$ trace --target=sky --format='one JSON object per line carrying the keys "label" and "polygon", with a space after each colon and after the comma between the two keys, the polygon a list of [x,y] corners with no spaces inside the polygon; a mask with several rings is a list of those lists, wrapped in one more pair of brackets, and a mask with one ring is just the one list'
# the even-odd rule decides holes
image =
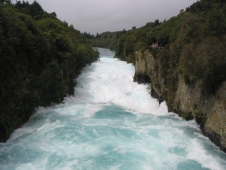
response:
{"label": "sky", "polygon": [[[55,12],[60,20],[65,21],[70,25],[73,25],[75,29],[92,34],[97,35],[95,34],[100,33],[108,31],[114,32],[113,31],[131,30],[134,25],[137,28],[146,25],[147,22],[154,22],[157,18],[161,22],[169,19],[174,16],[178,15],[181,9],[185,9],[198,0],[36,0],[42,7],[47,13]],[[23,0],[31,3],[35,0]]]}

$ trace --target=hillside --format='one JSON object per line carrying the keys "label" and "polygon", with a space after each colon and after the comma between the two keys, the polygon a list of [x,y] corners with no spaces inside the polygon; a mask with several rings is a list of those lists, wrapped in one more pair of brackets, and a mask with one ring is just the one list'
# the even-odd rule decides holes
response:
{"label": "hillside", "polygon": [[53,104],[62,102],[65,96],[74,94],[74,88],[76,84],[75,78],[78,76],[84,66],[98,59],[98,52],[93,50],[89,40],[71,25],[69,25],[64,21],[57,19],[56,13],[46,13],[39,4],[35,0],[32,4],[18,1],[15,5],[8,1],[1,1],[0,6],[0,83],[0,114],[0,141],[7,140],[12,131],[25,123],[34,111],[37,106],[48,106]]}

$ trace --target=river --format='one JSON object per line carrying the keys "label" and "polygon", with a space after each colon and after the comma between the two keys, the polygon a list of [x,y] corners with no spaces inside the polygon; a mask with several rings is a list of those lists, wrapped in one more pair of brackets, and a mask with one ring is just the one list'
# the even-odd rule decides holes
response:
{"label": "river", "polygon": [[63,104],[56,105],[45,108],[39,107],[36,112],[24,126],[14,131],[9,140],[5,143],[0,143],[0,170],[80,170],[172,170],[226,170],[226,154],[221,151],[207,138],[203,136],[197,124],[193,121],[184,121],[174,113],[169,113],[165,101],[159,105],[158,101],[150,96],[148,86],[133,82],[133,77],[135,69],[133,65],[127,63],[113,58],[115,52],[105,49],[99,49],[101,56],[100,60],[84,68],[81,75],[77,79],[78,84],[76,88],[74,97],[66,97]]}

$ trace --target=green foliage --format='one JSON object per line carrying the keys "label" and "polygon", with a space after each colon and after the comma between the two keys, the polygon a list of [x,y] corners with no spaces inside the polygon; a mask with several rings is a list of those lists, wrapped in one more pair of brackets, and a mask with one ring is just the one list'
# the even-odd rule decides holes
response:
{"label": "green foliage", "polygon": [[133,29],[135,30],[131,30],[123,34],[117,41],[116,49],[116,53],[115,56],[120,59],[125,61],[134,63],[135,61],[134,51],[139,51],[144,52],[148,47],[147,43],[146,32],[140,29]]}
{"label": "green foliage", "polygon": [[118,42],[119,37],[120,37],[125,33],[125,29],[124,31],[112,32],[104,32],[100,34],[97,33],[96,37],[92,36],[87,37],[90,39],[90,40],[93,46],[93,47],[97,47],[108,48],[112,50],[115,50]]}
{"label": "green foliage", "polygon": [[[151,49],[151,52],[158,64],[158,77],[164,78],[164,90],[162,94],[167,101],[168,105],[172,104],[173,102],[178,82],[178,76],[181,75],[187,84],[194,84],[199,81],[204,94],[212,95],[217,91],[220,86],[226,79],[225,73],[226,71],[226,32],[225,34],[226,26],[226,3],[222,0],[202,0],[196,2],[184,11],[183,11],[177,16],[171,18],[167,21],[161,23],[158,21],[147,23],[144,27],[134,30],[127,31],[126,33],[117,40],[116,53],[116,57],[126,61],[130,60],[135,51],[144,51],[145,49],[149,49],[150,44],[158,42],[164,48],[158,49]],[[156,81],[157,85],[160,82]]]}
{"label": "green foliage", "polygon": [[182,118],[185,120],[192,120],[194,118],[191,112],[187,112],[189,113],[184,113],[182,114]]}
{"label": "green foliage", "polygon": [[6,140],[14,129],[26,122],[34,110],[38,106],[47,106],[56,103],[62,102],[65,96],[74,94],[75,79],[79,74],[84,66],[98,59],[99,53],[93,49],[89,41],[85,36],[66,23],[59,20],[52,14],[46,13],[36,1],[30,5],[28,2],[18,3],[15,5],[5,5],[0,4],[0,80],[0,115],[0,141]]}
{"label": "green foliage", "polygon": [[[226,5],[225,0],[201,0],[198,1],[176,16],[171,18],[167,21],[161,23],[157,20],[148,23],[141,28],[132,28],[132,30],[111,33],[109,32],[98,34],[95,38],[91,38],[91,41],[94,46],[109,48],[114,49],[116,52],[115,57],[128,62],[135,63],[135,57],[134,52],[137,51],[143,52],[149,50],[155,58],[156,64],[156,70],[151,73],[151,85],[153,86],[158,98],[164,99],[167,103],[169,109],[179,109],[179,101],[175,101],[179,77],[182,77],[186,84],[192,86],[200,86],[205,96],[215,94],[223,82],[226,81],[226,32]],[[184,119],[189,120],[195,118],[196,122],[203,126],[206,120],[206,115],[198,110],[197,108],[193,108],[194,113],[181,113],[181,115]],[[157,42],[163,47],[156,49],[150,49],[150,45]],[[139,75],[135,75],[134,79],[137,79]],[[223,104],[226,105],[224,100]]]}
{"label": "green foliage", "polygon": [[192,44],[186,45],[182,52],[182,56],[180,59],[180,64],[179,66],[181,73],[184,77],[187,83],[194,82],[198,80],[203,80],[203,90],[207,92],[215,92],[221,84],[222,82],[226,80],[225,71],[226,73],[226,50],[225,48],[226,42],[216,37],[205,37],[198,45]]}
{"label": "green foliage", "polygon": [[37,1],[35,1],[31,4],[28,4],[30,3],[26,1],[20,2],[22,1],[17,1],[15,5],[15,6],[19,11],[20,12],[26,14],[30,16],[34,19],[37,20],[45,18],[55,18],[56,20],[56,14],[57,13],[53,12],[50,14],[44,11],[41,6]]}
{"label": "green foliage", "polygon": [[67,82],[64,82],[63,73],[58,62],[55,60],[47,64],[45,69],[43,69],[38,79],[37,85],[40,87],[41,87],[40,93],[42,98],[41,102],[43,106],[47,106],[53,103],[58,103],[62,102],[66,94],[66,90],[67,84],[64,84]]}

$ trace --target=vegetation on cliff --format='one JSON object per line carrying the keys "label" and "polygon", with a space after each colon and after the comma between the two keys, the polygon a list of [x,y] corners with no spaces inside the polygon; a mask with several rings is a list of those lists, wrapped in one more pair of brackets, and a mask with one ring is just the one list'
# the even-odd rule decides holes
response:
{"label": "vegetation on cliff", "polygon": [[177,86],[178,75],[181,75],[187,84],[193,84],[201,79],[203,92],[212,95],[226,78],[225,71],[226,73],[226,32],[225,34],[226,26],[226,3],[222,0],[200,0],[195,3],[186,9],[185,11],[181,10],[177,16],[161,23],[157,20],[151,23],[147,23],[144,27],[126,32],[117,42],[116,53],[116,57],[131,62],[135,61],[134,51],[138,50],[143,51],[147,48],[149,50],[152,43],[158,42],[164,48],[158,49],[151,49],[152,53],[161,67],[159,72],[165,79],[165,83],[166,93],[171,91],[172,95],[164,95],[169,98],[168,103],[170,106],[171,102],[169,96],[172,96]]}
{"label": "vegetation on cliff", "polygon": [[5,141],[14,129],[22,125],[31,115],[34,110],[37,106],[47,106],[54,103],[60,103],[66,95],[73,95],[74,91],[74,87],[76,84],[75,79],[85,65],[97,60],[99,55],[97,51],[93,50],[91,43],[83,34],[73,28],[73,26],[59,20],[54,12],[50,13],[45,12],[39,4],[35,0],[32,4],[18,1],[15,5],[8,1],[0,1],[0,83],[0,115],[0,141]]}

